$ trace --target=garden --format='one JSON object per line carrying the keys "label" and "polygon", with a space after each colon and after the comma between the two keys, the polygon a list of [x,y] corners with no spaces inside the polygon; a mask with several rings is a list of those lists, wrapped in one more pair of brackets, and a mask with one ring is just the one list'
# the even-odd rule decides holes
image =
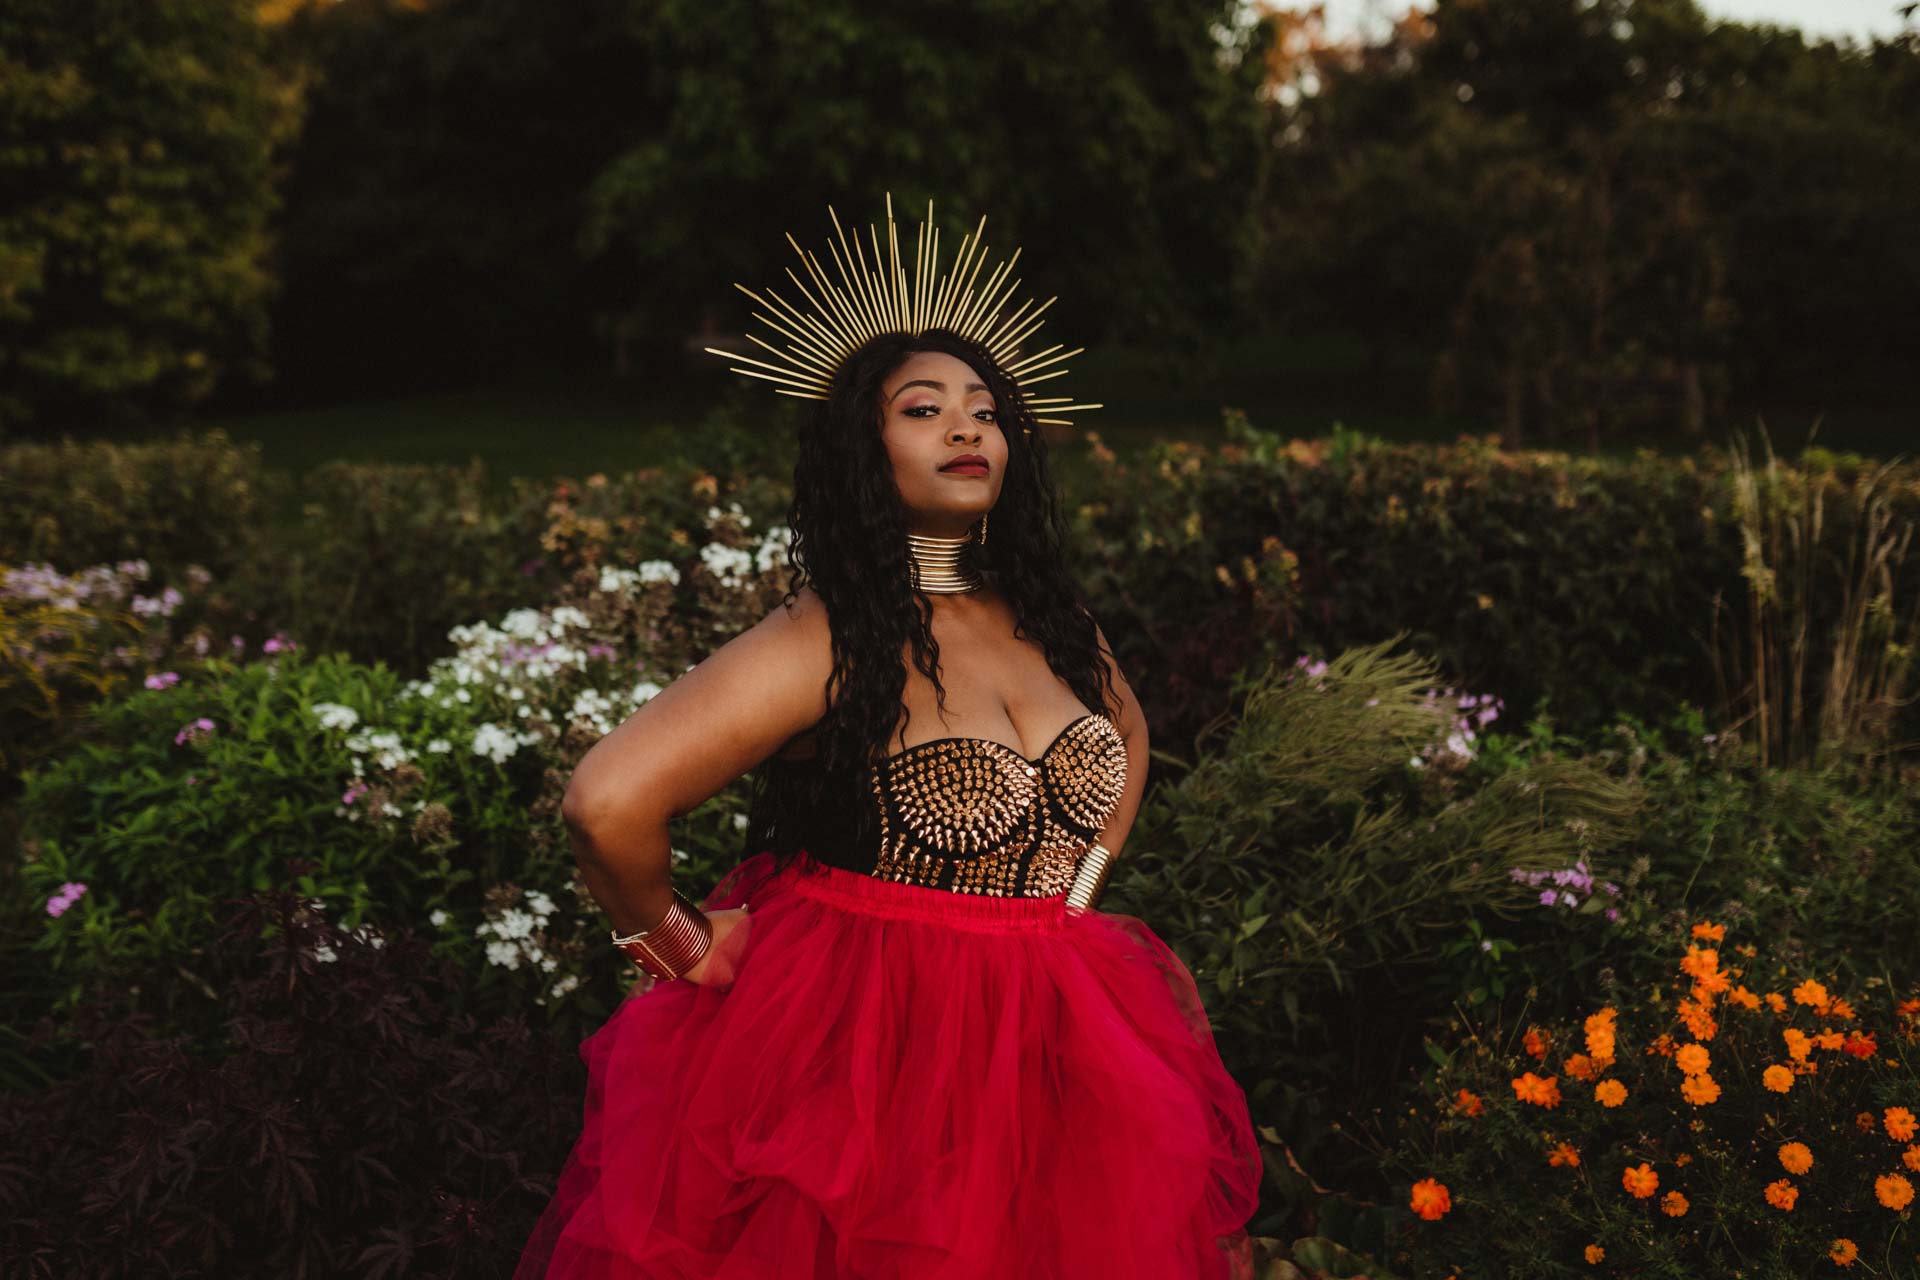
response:
{"label": "garden", "polygon": [[[1077,572],[1153,724],[1153,780],[1102,908],[1143,917],[1191,966],[1228,1066],[1247,1090],[1268,1167],[1255,1230],[1264,1276],[1910,1274],[1918,1254],[1909,1207],[1919,1175],[1920,809],[1913,744],[1920,468],[1813,450],[1786,464],[1763,437],[1684,457],[1597,461],[1466,437],[1450,445],[1394,445],[1353,432],[1285,439],[1229,413],[1219,446],[1172,442],[1122,457],[1085,432],[1069,497]],[[148,444],[13,444],[0,453],[0,636],[8,845],[1,885],[0,1250],[27,1274],[506,1274],[576,1132],[584,1072],[575,1048],[644,977],[598,942],[602,915],[575,872],[557,809],[571,767],[601,734],[778,601],[788,585],[781,458],[742,428],[715,424],[658,467],[491,488],[482,467],[338,465],[292,477],[215,430]],[[675,824],[675,880],[699,895],[742,856],[748,778]]]}

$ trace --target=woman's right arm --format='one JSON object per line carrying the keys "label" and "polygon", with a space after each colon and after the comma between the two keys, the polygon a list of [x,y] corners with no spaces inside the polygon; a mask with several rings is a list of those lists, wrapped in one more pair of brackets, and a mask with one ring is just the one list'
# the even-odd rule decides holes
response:
{"label": "woman's right arm", "polygon": [[695,808],[775,752],[792,737],[819,721],[826,711],[826,685],[832,669],[831,641],[823,604],[811,589],[803,589],[791,606],[777,605],[762,621],[728,642],[640,707],[586,753],[570,779],[560,808],[574,854],[590,891],[622,935],[651,927],[664,918],[673,901],[668,823]]}

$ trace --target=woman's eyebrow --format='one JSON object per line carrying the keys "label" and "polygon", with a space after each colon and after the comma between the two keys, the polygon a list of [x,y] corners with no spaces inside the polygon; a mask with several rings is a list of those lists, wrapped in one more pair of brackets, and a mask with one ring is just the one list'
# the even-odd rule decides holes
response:
{"label": "woman's eyebrow", "polygon": [[[889,397],[889,403],[901,393],[908,388],[916,386],[926,386],[942,392],[947,390],[946,384],[937,380],[925,379],[919,379],[906,382]],[[983,383],[971,382],[966,384],[964,390],[969,392],[987,390]]]}

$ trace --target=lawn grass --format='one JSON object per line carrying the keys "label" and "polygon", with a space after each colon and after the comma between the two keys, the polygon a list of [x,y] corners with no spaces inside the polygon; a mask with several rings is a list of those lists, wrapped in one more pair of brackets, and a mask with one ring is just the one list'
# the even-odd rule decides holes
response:
{"label": "lawn grass", "polygon": [[[406,463],[459,463],[478,456],[499,488],[515,475],[539,478],[625,471],[672,455],[685,437],[709,421],[764,422],[771,440],[792,431],[799,404],[726,372],[713,357],[695,356],[668,372],[620,377],[601,369],[538,368],[504,375],[484,384],[313,404],[202,414],[193,425],[222,428],[238,440],[259,442],[267,464],[299,474],[333,459]],[[1426,361],[1415,354],[1372,370],[1355,344],[1332,336],[1309,340],[1255,338],[1222,350],[1216,371],[1201,378],[1159,368],[1147,353],[1097,350],[1075,359],[1061,389],[1104,407],[1073,416],[1123,456],[1162,440],[1219,441],[1224,408],[1242,409],[1257,427],[1291,437],[1321,437],[1338,424],[1391,442],[1442,442],[1498,429],[1483,417],[1433,415],[1422,410]],[[1778,453],[1797,455],[1817,419],[1817,444],[1883,457],[1914,448],[1917,435],[1910,410],[1805,404],[1744,411],[1734,422],[1750,431],[1763,421]],[[1647,444],[1664,452],[1691,452],[1691,443],[1677,436],[1661,440],[1609,439],[1602,454],[1622,457]],[[1064,478],[1079,466],[1071,432],[1058,451]],[[1526,446],[1583,452],[1578,442],[1535,438]],[[120,439],[161,433],[137,428],[110,433]]]}

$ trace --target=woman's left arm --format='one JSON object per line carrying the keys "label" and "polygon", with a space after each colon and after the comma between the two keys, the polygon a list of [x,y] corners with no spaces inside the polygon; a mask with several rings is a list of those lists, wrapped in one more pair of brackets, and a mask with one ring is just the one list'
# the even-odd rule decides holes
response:
{"label": "woman's left arm", "polygon": [[1095,628],[1100,647],[1112,674],[1114,687],[1121,701],[1121,712],[1115,723],[1125,743],[1127,762],[1125,787],[1103,829],[1099,842],[1117,858],[1133,822],[1144,794],[1149,768],[1149,733],[1143,711],[1104,635],[1096,621]]}

